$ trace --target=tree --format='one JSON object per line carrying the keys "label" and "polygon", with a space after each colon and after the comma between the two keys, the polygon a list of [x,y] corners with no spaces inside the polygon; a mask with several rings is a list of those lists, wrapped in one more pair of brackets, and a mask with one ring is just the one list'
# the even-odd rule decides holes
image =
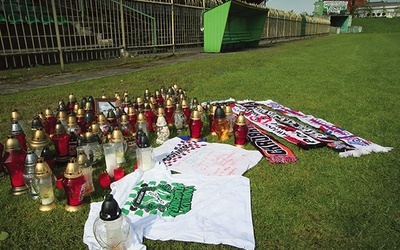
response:
{"label": "tree", "polygon": [[353,15],[356,11],[359,6],[364,5],[367,3],[367,0],[348,0],[348,9],[351,15]]}

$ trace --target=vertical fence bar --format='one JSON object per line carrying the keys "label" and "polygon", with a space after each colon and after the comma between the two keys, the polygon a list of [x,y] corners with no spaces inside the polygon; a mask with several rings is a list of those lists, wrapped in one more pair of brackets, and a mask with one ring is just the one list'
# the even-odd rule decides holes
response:
{"label": "vertical fence bar", "polygon": [[51,0],[52,9],[54,22],[55,29],[56,35],[57,47],[59,54],[59,58],[60,62],[61,72],[64,72],[65,70],[63,56],[63,51],[62,51],[60,35],[58,24],[57,12],[56,11],[55,0]]}
{"label": "vertical fence bar", "polygon": [[172,53],[175,54],[175,27],[174,14],[175,16],[174,9],[174,0],[171,0],[171,30],[172,46]]}
{"label": "vertical fence bar", "polygon": [[126,47],[126,37],[125,30],[124,13],[123,0],[120,0],[120,17],[121,25],[122,41],[122,47],[125,51]]}

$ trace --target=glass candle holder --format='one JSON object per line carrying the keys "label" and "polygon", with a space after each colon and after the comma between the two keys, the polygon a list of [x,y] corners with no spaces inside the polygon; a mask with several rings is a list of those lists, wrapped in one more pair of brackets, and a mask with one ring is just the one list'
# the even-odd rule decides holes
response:
{"label": "glass candle holder", "polygon": [[117,203],[111,194],[110,194],[105,197],[99,216],[95,220],[93,227],[93,231],[95,238],[101,247],[104,249],[126,250],[125,242],[127,241],[130,233],[130,226],[129,219],[121,211]]}
{"label": "glass candle holder", "polygon": [[68,101],[67,106],[66,108],[67,112],[71,113],[72,112],[74,108],[76,103],[77,103],[77,99],[74,95],[73,93],[70,93],[68,97]]}
{"label": "glass candle holder", "polygon": [[125,157],[125,152],[127,148],[127,145],[124,139],[124,137],[123,132],[118,128],[120,127],[116,127],[112,133],[112,137],[111,138],[115,148],[117,160],[117,164],[122,164],[126,162]]}
{"label": "glass candle holder", "polygon": [[79,165],[74,157],[70,159],[65,169],[64,173],[64,177],[62,181],[62,185],[66,194],[67,202],[66,207],[65,205],[65,210],[71,212],[75,212],[79,210],[83,202],[85,191],[86,181],[83,175]]}
{"label": "glass candle holder", "polygon": [[18,121],[13,121],[11,129],[11,134],[13,134],[15,138],[19,141],[20,146],[22,150],[27,151],[27,145],[26,136],[23,130]]}
{"label": "glass candle holder", "polygon": [[181,104],[182,110],[186,118],[186,125],[185,127],[189,126],[189,122],[191,115],[192,110],[190,108],[188,104],[186,99],[185,99],[181,101]]}
{"label": "glass candle holder", "polygon": [[69,158],[70,154],[69,149],[69,134],[66,133],[66,130],[64,126],[58,121],[56,125],[56,128],[53,136],[51,139],[53,142],[55,149],[56,156],[55,161],[58,162],[67,162]]}
{"label": "glass candle holder", "polygon": [[147,120],[145,117],[146,116],[142,113],[139,113],[137,117],[137,119],[135,127],[136,131],[142,130],[148,137],[149,132],[149,128]]}
{"label": "glass candle holder", "polygon": [[174,122],[174,108],[173,103],[171,99],[168,99],[166,102],[164,110],[165,110],[165,115],[168,126],[172,126]]}
{"label": "glass candle holder", "polygon": [[160,115],[162,116],[158,116],[156,126],[157,124],[157,136],[156,143],[161,144],[162,144],[169,139],[170,133],[167,123],[167,122],[164,117],[164,116]]}
{"label": "glass candle holder", "polygon": [[5,150],[6,152],[4,156],[4,165],[9,175],[11,183],[11,193],[14,195],[20,195],[28,192],[28,188],[25,184],[23,177],[24,169],[25,158],[27,153],[21,149],[18,141],[13,135],[9,135],[5,145]]}
{"label": "glass candle holder", "polygon": [[46,133],[50,135],[51,137],[54,133],[57,120],[53,113],[53,111],[49,108],[48,107],[45,111],[45,116],[46,118],[44,122],[45,129]]}
{"label": "glass candle holder", "polygon": [[191,118],[189,122],[190,135],[190,139],[193,141],[198,141],[201,139],[201,135],[203,126],[203,122],[201,120],[200,114],[198,110],[194,110],[191,115]]}
{"label": "glass candle holder", "polygon": [[122,164],[126,162],[125,157],[125,153],[127,146],[126,142],[124,141],[115,141],[117,142],[113,142],[115,149],[116,152],[117,164]]}
{"label": "glass candle holder", "polygon": [[214,131],[217,135],[220,141],[225,141],[229,139],[229,124],[224,111],[219,105],[215,111],[214,118],[214,119],[212,124],[214,129]]}
{"label": "glass candle holder", "polygon": [[94,185],[93,182],[93,171],[92,164],[88,157],[83,149],[78,149],[78,153],[77,160],[76,160],[81,170],[86,182],[84,196],[88,196],[91,193],[95,191]]}
{"label": "glass candle holder", "polygon": [[[87,149],[89,153],[90,154],[87,154],[92,164],[96,164],[102,159],[103,155],[101,140],[98,136],[93,133],[89,131],[82,136],[82,147]],[[91,157],[89,157],[89,156],[93,156]]]}
{"label": "glass candle holder", "polygon": [[176,104],[176,106],[174,114],[174,124],[177,131],[179,132],[186,127],[186,118],[184,113],[183,112],[180,104]]}
{"label": "glass candle holder", "polygon": [[153,168],[154,167],[153,156],[153,149],[151,146],[147,136],[145,133],[137,133],[141,136],[138,138],[136,154],[137,160],[138,168],[143,171],[147,171]]}
{"label": "glass candle holder", "polygon": [[208,120],[209,120],[209,127],[211,135],[215,136],[217,135],[215,131],[214,125],[213,125],[215,110],[216,112],[217,107],[216,105],[212,105],[210,108]]}
{"label": "glass candle holder", "polygon": [[76,115],[72,114],[68,115],[68,116],[66,132],[69,134],[71,131],[75,133],[76,136],[79,136],[81,133],[81,129],[77,122],[77,120]]}
{"label": "glass candle holder", "polygon": [[124,114],[121,117],[120,127],[119,128],[121,131],[124,138],[124,139],[132,137],[133,133],[133,129],[131,124],[130,123],[128,115]]}
{"label": "glass candle holder", "polygon": [[[147,102],[145,105],[144,111],[143,113],[147,122],[147,127],[148,131],[155,131],[156,129],[155,123],[156,123],[157,116],[151,108],[149,104]],[[140,120],[140,117],[139,118]]]}
{"label": "glass candle holder", "polygon": [[131,125],[133,134],[137,133],[136,132],[136,126],[137,116],[136,109],[133,107],[129,107],[128,110],[128,118],[130,125]]}
{"label": "glass candle holder", "polygon": [[244,147],[245,143],[247,142],[247,138],[248,128],[246,122],[246,120],[242,113],[240,113],[238,117],[234,126],[234,142],[237,147]]}
{"label": "glass candle holder", "polygon": [[106,165],[106,170],[108,174],[110,177],[114,177],[114,169],[118,168],[117,167],[117,160],[116,149],[113,143],[104,143],[103,146],[104,153]]}
{"label": "glass candle holder", "polygon": [[26,157],[25,157],[23,177],[25,184],[28,188],[28,190],[30,197],[34,200],[35,200],[39,199],[39,195],[37,191],[35,190],[33,182],[34,182],[34,172],[35,168],[38,158],[36,154],[31,150],[28,150]]}
{"label": "glass candle holder", "polygon": [[236,120],[236,116],[233,114],[231,106],[227,105],[225,107],[226,120],[227,119],[229,127],[229,135],[232,135],[234,132],[234,128],[233,130]]}
{"label": "glass candle holder", "polygon": [[34,186],[39,194],[40,202],[39,211],[50,211],[56,207],[54,191],[55,179],[51,170],[49,166],[41,156],[36,163],[34,175],[35,177]]}

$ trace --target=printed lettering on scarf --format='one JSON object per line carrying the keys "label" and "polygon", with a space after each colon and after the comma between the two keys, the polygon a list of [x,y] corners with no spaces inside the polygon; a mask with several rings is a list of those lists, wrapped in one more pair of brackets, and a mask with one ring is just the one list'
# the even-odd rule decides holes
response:
{"label": "printed lettering on scarf", "polygon": [[256,103],[262,104],[277,111],[281,112],[281,113],[298,119],[306,124],[319,129],[328,135],[334,136],[342,142],[342,144],[336,143],[339,147],[344,147],[347,151],[339,153],[339,157],[347,157],[349,156],[358,157],[362,155],[370,154],[372,152],[388,152],[392,150],[392,147],[384,147],[372,142],[366,140],[353,134],[338,126],[322,119],[321,118],[317,118],[311,115],[307,115],[297,110],[293,110],[278,103],[271,100],[265,101],[257,101]]}
{"label": "printed lettering on scarf", "polygon": [[254,107],[247,108],[244,104],[235,103],[235,105],[231,110],[236,114],[243,113],[247,120],[251,122],[254,125],[267,132],[272,133],[304,149],[307,149],[321,147],[326,145],[326,143],[317,140],[297,129],[283,124],[278,123],[275,119],[271,117],[266,114],[257,112]]}

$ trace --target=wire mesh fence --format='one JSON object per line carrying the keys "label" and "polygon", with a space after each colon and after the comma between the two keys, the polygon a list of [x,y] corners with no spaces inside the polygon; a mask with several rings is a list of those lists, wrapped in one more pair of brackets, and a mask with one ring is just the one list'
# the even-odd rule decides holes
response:
{"label": "wire mesh fence", "polygon": [[[166,52],[195,47],[200,48],[203,44],[203,15],[206,11],[224,2],[219,0],[72,0],[0,0],[0,69],[28,67],[38,65],[61,64],[86,61],[137,55],[138,54]],[[315,19],[308,17],[306,26],[302,16],[296,14],[270,9],[262,37],[263,40],[269,40],[329,33],[329,22]]]}

